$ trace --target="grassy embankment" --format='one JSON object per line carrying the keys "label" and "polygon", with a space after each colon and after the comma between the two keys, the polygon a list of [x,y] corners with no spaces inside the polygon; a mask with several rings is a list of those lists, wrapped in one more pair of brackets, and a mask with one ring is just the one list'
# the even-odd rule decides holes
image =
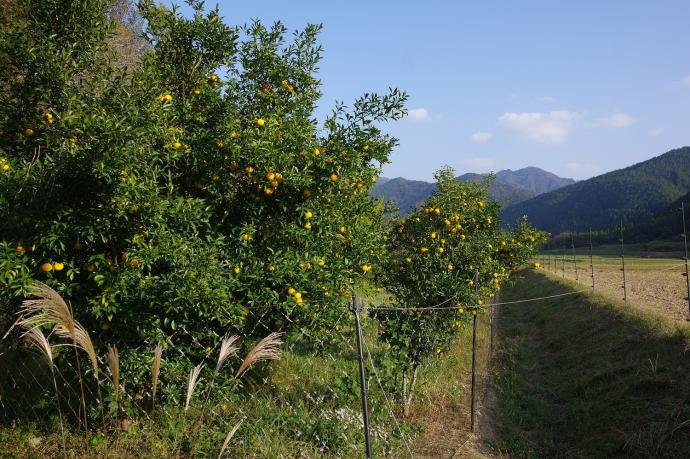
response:
{"label": "grassy embankment", "polygon": [[[302,336],[293,337],[287,342],[282,358],[255,374],[250,385],[215,399],[208,423],[194,427],[200,401],[185,415],[178,407],[161,405],[150,419],[143,417],[135,420],[129,433],[114,428],[114,420],[109,416],[108,425],[112,429],[106,436],[99,433],[84,434],[73,426],[69,427],[64,447],[55,410],[51,404],[49,379],[44,378],[47,370],[39,360],[24,361],[20,368],[6,355],[0,357],[1,378],[0,399],[5,404],[18,394],[10,381],[28,380],[26,389],[37,392],[31,396],[23,396],[5,409],[20,410],[22,421],[0,426],[0,441],[5,457],[168,457],[185,456],[216,457],[227,431],[240,419],[245,419],[228,448],[230,457],[361,457],[363,453],[359,384],[352,317],[349,312],[344,315],[334,342],[321,352],[312,350]],[[434,359],[420,371],[417,396],[408,419],[402,419],[399,402],[393,399],[392,379],[386,361],[386,346],[377,341],[375,323],[363,316],[365,341],[372,354],[374,366],[368,363],[371,418],[375,456],[408,457],[407,450],[386,403],[388,396],[405,437],[415,450],[433,457],[444,451],[450,451],[467,436],[466,428],[471,357],[471,326],[466,326],[459,337],[457,346],[447,354]],[[366,304],[380,304],[387,301],[384,295],[370,289],[364,294]],[[486,346],[486,325],[482,317],[478,336],[482,353]],[[38,400],[39,391],[45,394],[47,404],[28,406]],[[121,377],[126,389],[133,384],[124,373]],[[185,381],[179,381],[180,392],[185,391]],[[384,382],[382,392],[377,376]],[[482,356],[479,361],[482,366],[487,362]],[[160,376],[165,380],[165,365]]]}
{"label": "grassy embankment", "polygon": [[[690,329],[684,325],[672,325],[657,316],[595,294],[578,294],[537,302],[502,306],[499,313],[498,354],[493,366],[498,401],[495,420],[498,434],[496,445],[499,450],[518,457],[690,457],[690,356],[687,350],[690,345]],[[502,301],[509,301],[561,293],[570,290],[575,284],[525,269],[516,285],[502,293]]]}

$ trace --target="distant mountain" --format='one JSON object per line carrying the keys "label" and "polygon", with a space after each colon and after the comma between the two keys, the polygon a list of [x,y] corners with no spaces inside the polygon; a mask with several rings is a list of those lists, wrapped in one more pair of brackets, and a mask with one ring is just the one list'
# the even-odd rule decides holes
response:
{"label": "distant mountain", "polygon": [[[507,170],[498,172],[489,187],[489,193],[494,200],[503,206],[508,206],[529,199],[546,190],[550,190],[575,182],[571,179],[565,179],[535,167],[529,167],[515,171]],[[382,196],[386,201],[391,200],[396,202],[402,214],[407,214],[429,197],[437,189],[434,183],[396,178],[392,179],[381,177],[377,182],[372,194],[376,196]],[[467,173],[455,178],[459,181],[482,181],[486,174]]]}
{"label": "distant mountain", "polygon": [[527,167],[514,171],[509,169],[500,171],[496,173],[497,181],[529,190],[536,195],[556,190],[565,186],[575,183],[575,180],[568,178],[562,178],[554,174],[536,167]]}
{"label": "distant mountain", "polygon": [[503,222],[511,223],[523,215],[527,215],[532,224],[554,234],[569,230],[584,231],[591,229],[605,229],[614,225],[622,219],[625,222],[638,222],[646,218],[650,218],[670,205],[690,190],[690,147],[683,147],[643,162],[564,187],[509,206],[502,211],[501,218]]}

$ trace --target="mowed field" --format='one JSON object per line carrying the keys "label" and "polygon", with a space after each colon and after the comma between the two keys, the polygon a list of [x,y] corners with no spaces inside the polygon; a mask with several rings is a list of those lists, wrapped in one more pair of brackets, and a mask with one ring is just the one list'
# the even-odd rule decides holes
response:
{"label": "mowed field", "polygon": [[[627,296],[627,303],[635,307],[650,311],[670,321],[687,321],[689,313],[688,309],[687,290],[684,261],[679,258],[646,258],[631,256],[625,256],[625,281]],[[559,255],[549,254],[538,257],[535,261],[541,262],[541,269],[553,275],[574,281],[584,289],[592,286],[592,272],[589,255]],[[595,290],[599,293],[616,300],[624,300],[622,257],[606,256],[593,256],[592,260]]]}

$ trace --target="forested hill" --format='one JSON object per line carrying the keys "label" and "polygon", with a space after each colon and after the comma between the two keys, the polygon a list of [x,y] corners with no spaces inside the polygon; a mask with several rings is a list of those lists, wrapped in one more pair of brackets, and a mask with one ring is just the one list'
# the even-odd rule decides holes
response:
{"label": "forested hill", "polygon": [[682,147],[646,161],[583,181],[562,188],[504,208],[501,217],[503,222],[511,224],[523,215],[527,215],[531,223],[544,230],[554,233],[571,230],[584,231],[590,229],[605,229],[620,221],[631,222],[639,221],[653,216],[690,191],[690,147]]}
{"label": "forested hill", "polygon": [[[394,201],[403,215],[408,214],[436,191],[436,184],[429,182],[410,180],[399,177],[394,179],[385,179],[381,182],[377,182],[372,194],[383,197],[386,201]],[[488,192],[495,201],[504,206],[526,200],[536,195],[530,191],[516,186],[503,183],[497,180],[492,180]],[[480,181],[484,180],[484,175],[469,173],[456,178],[459,182],[472,181]]]}
{"label": "forested hill", "polygon": [[536,195],[552,191],[563,187],[575,183],[574,179],[560,177],[552,173],[536,167],[528,167],[514,171],[509,169],[496,172],[497,181],[507,184],[517,186],[533,192]]}
{"label": "forested hill", "polygon": [[[553,190],[576,182],[572,179],[559,177],[554,174],[535,167],[528,167],[516,170],[503,170],[496,173],[496,177],[491,183],[488,191],[494,200],[503,206],[508,206],[531,198],[541,193]],[[395,201],[403,214],[408,213],[430,196],[436,189],[435,184],[422,181],[409,180],[402,178],[389,179],[382,176],[376,184],[373,195],[383,197],[387,200]],[[455,178],[459,181],[482,181],[487,174],[467,173]]]}

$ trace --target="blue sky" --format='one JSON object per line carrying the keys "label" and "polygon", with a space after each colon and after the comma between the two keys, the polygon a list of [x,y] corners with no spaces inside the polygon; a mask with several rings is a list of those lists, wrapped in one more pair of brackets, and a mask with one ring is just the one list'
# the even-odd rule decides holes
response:
{"label": "blue sky", "polygon": [[383,127],[401,140],[384,171],[384,176],[429,180],[437,168],[449,164],[459,173],[537,166],[564,176],[583,179],[644,160],[690,143],[690,34],[686,32],[690,18],[690,1],[473,1],[277,1],[224,1],[218,3],[228,24],[244,24],[254,17],[268,23],[279,19],[291,30],[303,28],[306,23],[321,23],[325,26],[320,40],[325,50],[320,72],[324,93],[320,115],[327,113],[337,99],[349,103],[366,91],[382,91],[395,86],[410,93],[409,118]]}

